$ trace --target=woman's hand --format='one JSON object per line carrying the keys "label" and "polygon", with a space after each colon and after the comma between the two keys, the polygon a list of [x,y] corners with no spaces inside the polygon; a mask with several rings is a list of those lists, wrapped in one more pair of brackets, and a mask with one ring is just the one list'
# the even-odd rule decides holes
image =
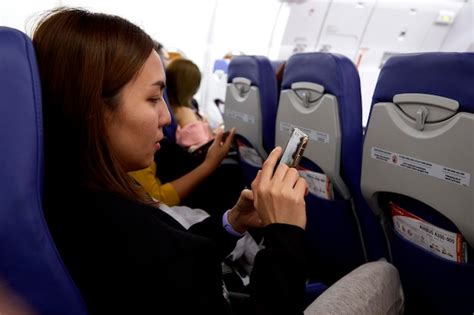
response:
{"label": "woman's hand", "polygon": [[274,173],[275,166],[282,152],[281,147],[276,147],[267,158],[252,184],[252,189],[255,208],[259,215],[264,226],[274,223],[283,223],[298,226],[305,229],[306,221],[305,203],[304,199],[307,189],[307,185],[305,180],[299,176],[298,171],[294,168],[290,168],[285,164],[279,164]]}
{"label": "woman's hand", "polygon": [[242,234],[249,228],[254,228],[262,226],[262,222],[258,214],[255,210],[254,205],[253,195],[252,191],[248,189],[244,189],[241,193],[240,197],[236,204],[229,213],[228,218],[229,223],[231,224],[234,230]]}
{"label": "woman's hand", "polygon": [[220,131],[224,131],[224,124],[222,123],[220,123],[216,128],[212,130],[212,131],[214,135],[218,133]]}
{"label": "woman's hand", "polygon": [[207,165],[210,168],[211,172],[215,170],[226,156],[231,146],[236,131],[233,127],[226,139],[223,142],[223,131],[218,132],[215,136],[214,142],[212,144],[209,148],[205,159],[203,163]]}

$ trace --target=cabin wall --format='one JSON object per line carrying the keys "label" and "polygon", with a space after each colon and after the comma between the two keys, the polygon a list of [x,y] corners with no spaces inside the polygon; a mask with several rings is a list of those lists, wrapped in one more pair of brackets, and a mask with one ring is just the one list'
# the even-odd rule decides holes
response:
{"label": "cabin wall", "polygon": [[[153,37],[169,48],[177,48],[200,67],[203,77],[200,90],[196,96],[204,112],[211,106],[216,95],[215,79],[212,73],[214,61],[221,58],[230,51],[239,50],[246,54],[264,55],[273,60],[286,60],[296,52],[325,51],[343,54],[349,57],[358,67],[361,79],[363,107],[363,125],[367,121],[373,92],[381,65],[391,54],[431,51],[474,51],[474,0],[412,0],[408,1],[380,0],[359,1],[351,0],[211,0],[204,1],[184,0],[156,0],[152,2],[143,0],[103,0],[10,0],[0,2],[0,24],[17,28],[30,34],[31,25],[40,12],[62,5],[82,7],[97,11],[120,15],[139,25]],[[452,23],[439,23],[440,13],[454,16]]]}

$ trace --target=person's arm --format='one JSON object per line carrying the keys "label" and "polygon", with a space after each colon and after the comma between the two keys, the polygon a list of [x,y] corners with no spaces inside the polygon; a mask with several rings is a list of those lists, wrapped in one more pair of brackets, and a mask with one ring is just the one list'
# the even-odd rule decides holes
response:
{"label": "person's arm", "polygon": [[235,129],[232,129],[228,137],[222,143],[222,132],[217,133],[213,144],[210,146],[205,159],[200,165],[188,173],[179,178],[172,181],[169,183],[173,186],[181,200],[187,196],[205,179],[216,169],[227,154],[230,148],[235,133]]}
{"label": "person's arm", "polygon": [[218,216],[210,216],[204,220],[191,226],[188,231],[192,232],[194,234],[202,236],[209,239],[213,241],[217,247],[219,259],[222,260],[229,255],[231,251],[235,248],[237,242],[240,237],[233,236],[226,231],[222,224],[222,218]]}
{"label": "person's arm", "polygon": [[176,191],[172,185],[168,183],[163,185],[160,180],[156,176],[156,164],[154,161],[148,168],[141,170],[128,173],[143,187],[143,188],[151,197],[169,206],[174,206],[180,204],[180,199]]}
{"label": "person's arm", "polygon": [[264,228],[264,244],[265,248],[258,253],[255,259],[254,268],[251,275],[251,296],[253,308],[253,314],[264,315],[272,315],[303,314],[304,296],[304,292],[307,274],[307,265],[304,248],[304,229],[293,225],[273,223]]}

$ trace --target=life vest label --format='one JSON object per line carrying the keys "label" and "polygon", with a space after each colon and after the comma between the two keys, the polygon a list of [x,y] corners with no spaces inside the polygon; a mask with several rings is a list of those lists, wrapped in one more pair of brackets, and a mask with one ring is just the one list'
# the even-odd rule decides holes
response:
{"label": "life vest label", "polygon": [[467,187],[470,187],[470,173],[469,173],[445,166],[412,157],[383,149],[375,147],[371,147],[371,158],[393,165],[436,178],[455,184]]}
{"label": "life vest label", "polygon": [[294,128],[298,128],[303,132],[308,135],[309,139],[317,142],[328,143],[330,142],[330,135],[326,133],[319,131],[303,127],[286,122],[281,122],[279,126],[279,130],[287,133],[290,134]]}

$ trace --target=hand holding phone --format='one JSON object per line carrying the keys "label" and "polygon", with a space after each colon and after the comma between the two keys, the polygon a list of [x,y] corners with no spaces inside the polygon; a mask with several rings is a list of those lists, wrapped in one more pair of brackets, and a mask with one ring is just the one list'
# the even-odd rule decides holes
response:
{"label": "hand holding phone", "polygon": [[251,185],[254,199],[254,206],[264,226],[274,223],[280,223],[294,225],[299,227],[305,230],[306,224],[306,208],[304,199],[307,189],[306,181],[302,177],[298,176],[298,172],[293,168],[289,168],[278,164],[278,159],[281,155],[282,149],[277,146],[269,155]]}
{"label": "hand holding phone", "polygon": [[286,164],[290,167],[296,167],[299,163],[303,154],[309,139],[307,135],[297,128],[294,128],[281,157],[280,162]]}

